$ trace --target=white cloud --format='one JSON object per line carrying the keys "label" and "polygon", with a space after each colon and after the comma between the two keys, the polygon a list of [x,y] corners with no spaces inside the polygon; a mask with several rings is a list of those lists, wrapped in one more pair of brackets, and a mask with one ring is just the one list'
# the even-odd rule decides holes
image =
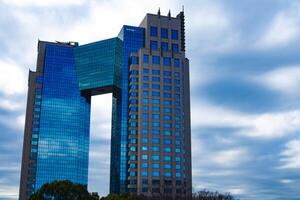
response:
{"label": "white cloud", "polygon": [[[4,93],[6,95],[25,94],[27,82],[26,80],[24,71],[18,66],[15,62],[9,61],[0,60],[0,92]],[[2,101],[2,105],[6,104],[7,105],[10,103]],[[11,104],[10,104],[11,108],[16,106]]]}
{"label": "white cloud", "polygon": [[283,179],[279,180],[280,183],[285,184],[289,184],[294,183],[294,180],[288,179]]}
{"label": "white cloud", "polygon": [[16,199],[18,198],[18,194],[19,190],[18,187],[14,186],[12,186],[0,185],[0,197],[6,199],[10,200],[11,199]]}
{"label": "white cloud", "polygon": [[285,145],[285,149],[280,153],[281,157],[280,162],[281,160],[282,164],[280,167],[282,169],[300,169],[300,140],[295,139],[290,141]]}
{"label": "white cloud", "polygon": [[33,0],[3,0],[3,3],[10,5],[19,6],[23,7],[24,6],[37,6],[42,7],[59,6],[65,6],[76,5],[80,5],[87,1],[83,0],[66,0],[60,1],[62,0],[37,0],[39,1]]}
{"label": "white cloud", "polygon": [[294,4],[291,8],[282,11],[277,14],[276,15],[267,29],[263,36],[259,39],[257,44],[256,45],[257,47],[262,48],[269,48],[282,46],[287,45],[298,38],[299,33],[300,29],[300,5],[298,5]]}
{"label": "white cloud", "polygon": [[196,104],[192,104],[192,128],[209,127],[221,127],[237,128],[236,134],[252,138],[263,139],[271,139],[283,137],[287,135],[296,131],[300,131],[300,110],[294,110],[282,112],[269,113],[257,114],[253,114],[243,113],[217,106],[204,101],[198,100]]}
{"label": "white cloud", "polygon": [[234,148],[236,149],[231,149],[223,150],[215,152],[211,159],[212,161],[221,166],[228,167],[236,166],[242,163],[248,159],[249,159],[249,154],[246,149],[242,148]]}
{"label": "white cloud", "polygon": [[[232,20],[230,14],[222,5],[212,1],[199,1],[192,7],[188,7],[188,20],[186,21],[187,37],[187,41],[190,45],[189,49],[194,52],[205,53],[209,52],[220,53],[227,52],[236,48],[240,42],[240,38],[238,30],[232,23]],[[189,42],[189,39],[194,40]]]}
{"label": "white cloud", "polygon": [[279,68],[261,75],[254,78],[254,80],[260,83],[261,83],[267,87],[278,91],[290,96],[300,96],[300,92],[299,88],[300,82],[300,66],[284,66]]}

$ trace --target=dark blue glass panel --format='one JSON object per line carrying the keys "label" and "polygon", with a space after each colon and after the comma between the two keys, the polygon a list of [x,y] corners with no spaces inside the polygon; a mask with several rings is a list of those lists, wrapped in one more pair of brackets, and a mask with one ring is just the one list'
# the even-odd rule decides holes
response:
{"label": "dark blue glass panel", "polygon": [[161,28],[161,38],[167,39],[168,37],[168,29],[166,28]]}
{"label": "dark blue glass panel", "polygon": [[178,30],[171,30],[171,36],[172,40],[178,40]]}
{"label": "dark blue glass panel", "polygon": [[154,37],[157,37],[158,34],[156,33],[158,33],[157,28],[158,27],[151,26],[150,29],[150,35]]}

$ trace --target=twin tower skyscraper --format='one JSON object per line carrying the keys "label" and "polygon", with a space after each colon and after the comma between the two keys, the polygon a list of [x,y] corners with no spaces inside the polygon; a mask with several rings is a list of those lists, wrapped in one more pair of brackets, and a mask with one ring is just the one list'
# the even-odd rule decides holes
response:
{"label": "twin tower skyscraper", "polygon": [[67,180],[87,186],[89,153],[91,96],[108,93],[112,93],[112,116],[110,186],[110,193],[130,193],[156,197],[160,199],[190,199],[192,191],[191,180],[191,139],[190,116],[189,62],[185,55],[185,25],[184,12],[180,12],[176,17],[169,16],[162,16],[159,11],[156,15],[148,13],[138,27],[124,25],[117,37],[79,46],[77,42],[57,43],[38,41],[38,54],[36,72],[29,71],[28,94],[20,187],[20,200],[25,200],[45,183],[57,180]]}

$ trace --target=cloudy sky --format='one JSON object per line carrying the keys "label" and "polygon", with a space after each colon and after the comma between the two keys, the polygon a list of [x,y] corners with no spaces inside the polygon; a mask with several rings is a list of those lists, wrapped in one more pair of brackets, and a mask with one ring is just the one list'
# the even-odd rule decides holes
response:
{"label": "cloudy sky", "polygon": [[[191,74],[192,139],[193,163],[193,186],[195,190],[206,188],[223,192],[230,192],[244,200],[295,200],[300,198],[300,68],[300,1],[290,0],[170,0],[161,1],[157,0],[97,0],[0,0],[0,199],[17,199],[18,194],[27,88],[28,69],[35,70],[37,39],[52,41],[77,41],[82,44],[116,36],[123,24],[138,25],[146,13],[156,13],[159,6],[163,14],[167,14],[169,8],[174,16],[181,10],[181,6],[185,4],[187,56],[190,60]],[[108,194],[110,133],[111,94],[92,98],[91,147],[90,160],[89,189],[103,195]]]}

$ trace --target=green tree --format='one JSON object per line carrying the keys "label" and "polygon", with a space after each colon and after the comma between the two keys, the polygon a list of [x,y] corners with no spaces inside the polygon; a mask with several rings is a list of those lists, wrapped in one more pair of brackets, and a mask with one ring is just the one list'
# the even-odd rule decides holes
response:
{"label": "green tree", "polygon": [[62,181],[55,181],[51,183],[47,183],[45,184],[31,196],[29,200],[99,200],[99,197],[97,193],[94,193],[90,194],[84,186],[79,184],[75,184],[70,181],[66,180]]}

